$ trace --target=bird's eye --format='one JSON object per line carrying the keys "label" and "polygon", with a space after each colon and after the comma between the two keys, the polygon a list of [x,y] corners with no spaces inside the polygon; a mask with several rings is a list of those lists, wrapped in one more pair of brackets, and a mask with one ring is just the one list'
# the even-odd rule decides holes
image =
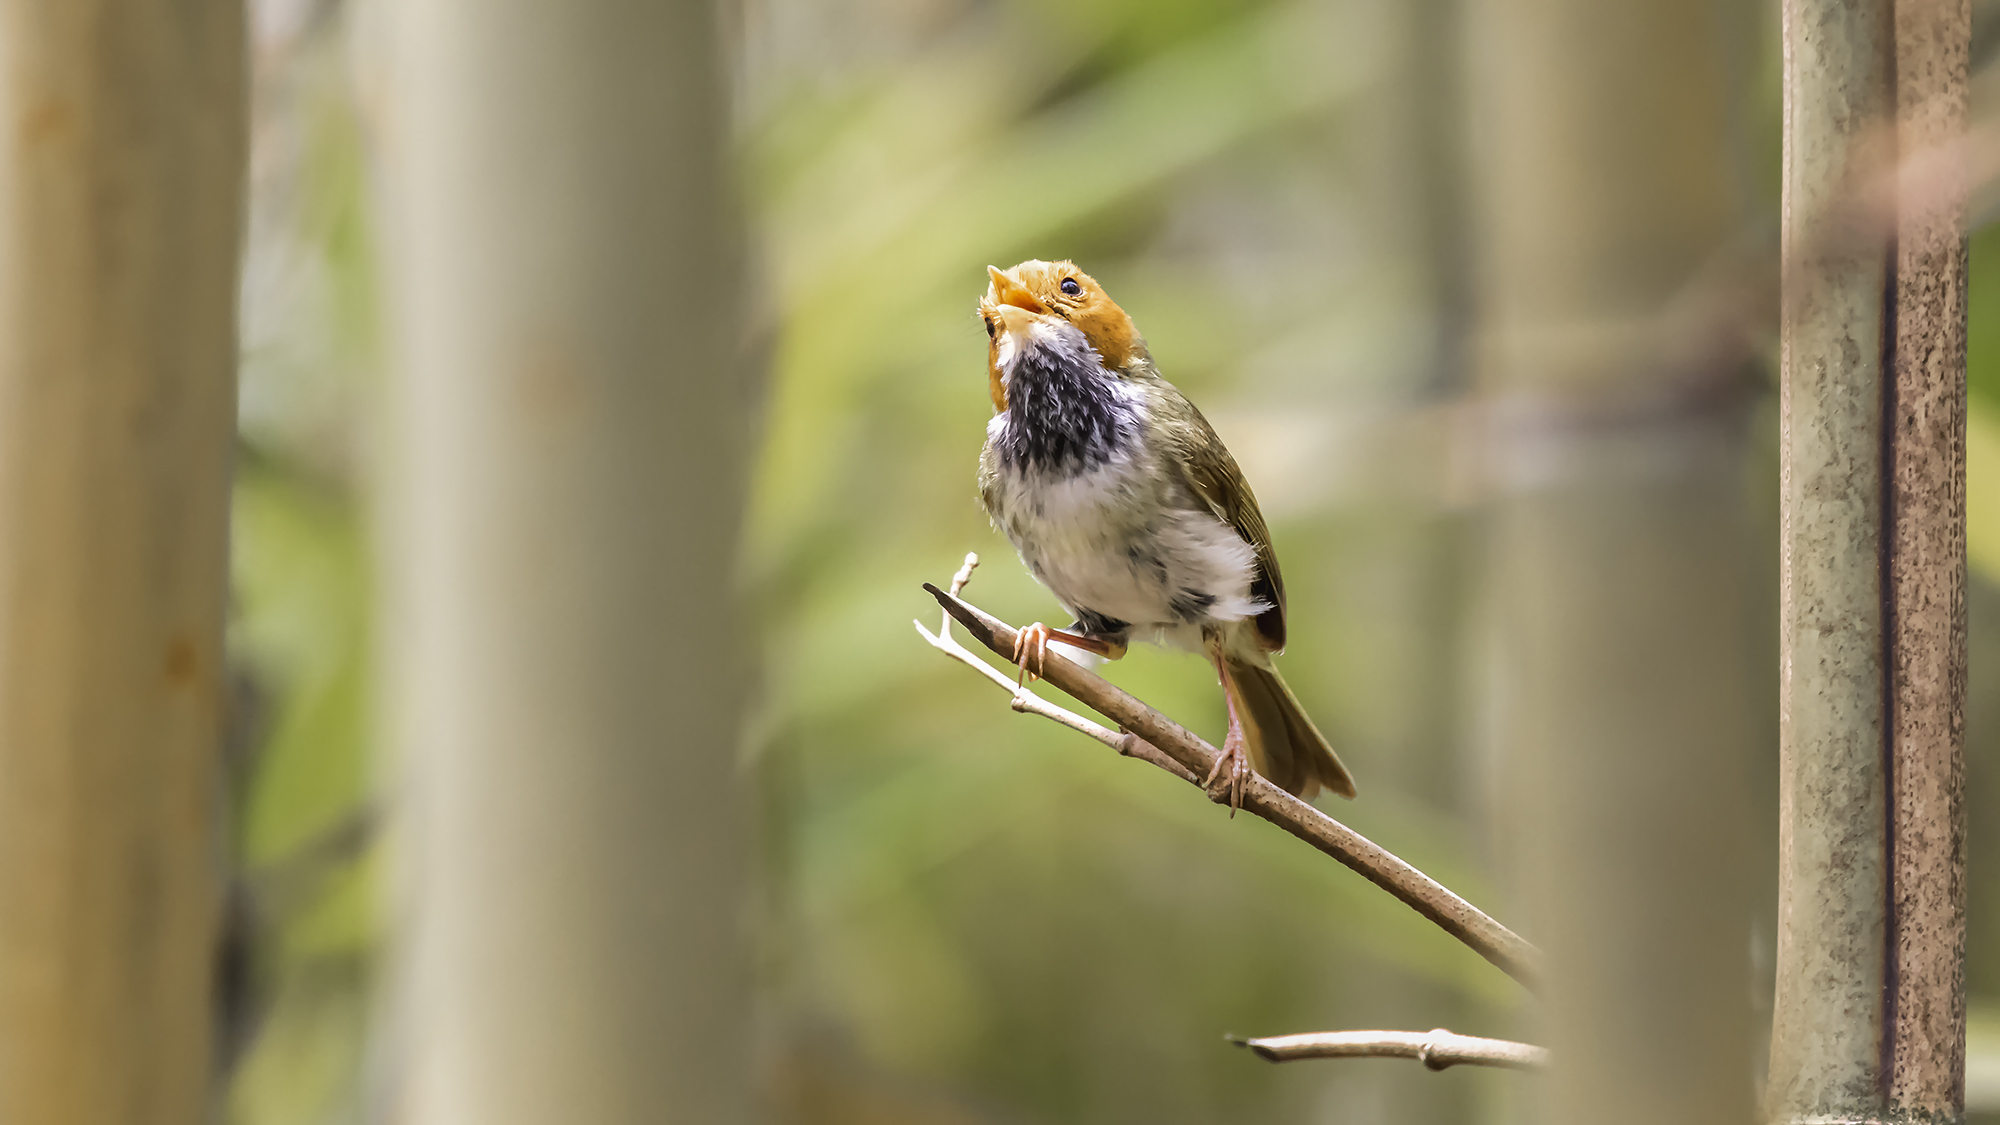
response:
{"label": "bird's eye", "polygon": [[997,325],[993,318],[987,316],[984,321],[987,332],[990,338],[994,337],[997,332]]}
{"label": "bird's eye", "polygon": [[1060,288],[1063,293],[1067,295],[1074,296],[1078,295],[1082,292],[1080,284],[1073,278],[1065,278],[1060,284]]}

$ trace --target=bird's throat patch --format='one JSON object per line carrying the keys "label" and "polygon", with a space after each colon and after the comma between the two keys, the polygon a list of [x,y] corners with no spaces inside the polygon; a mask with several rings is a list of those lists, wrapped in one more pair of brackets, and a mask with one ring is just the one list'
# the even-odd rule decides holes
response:
{"label": "bird's throat patch", "polygon": [[1138,441],[1140,410],[1122,390],[1118,377],[1105,370],[1096,352],[1074,328],[1046,336],[1009,358],[1009,373],[1004,387],[997,376],[998,364],[993,367],[996,403],[1006,415],[1006,425],[994,438],[1002,465],[1031,471],[1067,475],[1092,469]]}

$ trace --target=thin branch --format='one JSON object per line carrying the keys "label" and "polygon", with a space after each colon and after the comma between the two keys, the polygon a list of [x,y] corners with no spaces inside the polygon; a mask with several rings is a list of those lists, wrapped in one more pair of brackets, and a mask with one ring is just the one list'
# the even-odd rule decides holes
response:
{"label": "thin branch", "polygon": [[[917,630],[932,646],[975,669],[1010,695],[1012,710],[1043,717],[1097,740],[1124,755],[1143,759],[1191,783],[1198,783],[1197,777],[1177,762],[1143,740],[1127,733],[1113,731],[1091,720],[1048,702],[1012,681],[959,644],[950,633],[951,617],[947,611],[936,634],[932,634],[919,622],[912,621]],[[950,592],[955,597],[969,581],[979,562],[977,553],[968,553],[962,566],[953,579]]]}
{"label": "thin branch", "polygon": [[[1540,952],[1523,939],[1411,865],[1254,773],[1246,787],[1242,807],[1328,854],[1405,903],[1532,991],[1540,976]],[[1132,756],[1143,757],[1194,784],[1209,775],[1218,752],[1214,747],[1141,701],[1051,650],[1042,673],[1049,683],[1121,725],[1122,735],[1016,689],[1013,682],[951,640],[947,625],[936,635],[917,627],[934,646],[975,667],[1013,695],[1015,709],[1044,715]],[[928,582],[924,587],[980,643],[1011,663],[1017,630]],[[970,555],[953,586],[961,590],[977,560]],[[1211,800],[1226,801],[1226,787],[1209,789]]]}
{"label": "thin branch", "polygon": [[1413,1032],[1373,1030],[1315,1033],[1232,1040],[1274,1063],[1304,1059],[1378,1057],[1415,1059],[1434,1071],[1457,1065],[1471,1065],[1526,1070],[1544,1070],[1550,1061],[1548,1049],[1525,1043],[1461,1035],[1441,1028],[1426,1032]]}

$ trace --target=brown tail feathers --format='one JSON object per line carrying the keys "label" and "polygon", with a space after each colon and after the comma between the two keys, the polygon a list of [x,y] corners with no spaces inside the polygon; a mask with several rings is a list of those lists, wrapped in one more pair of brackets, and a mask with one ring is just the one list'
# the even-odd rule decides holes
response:
{"label": "brown tail feathers", "polygon": [[1277,671],[1230,659],[1224,689],[1232,692],[1254,769],[1276,785],[1305,800],[1310,800],[1322,786],[1345,798],[1354,798],[1356,791],[1351,776],[1322,734],[1318,731]]}

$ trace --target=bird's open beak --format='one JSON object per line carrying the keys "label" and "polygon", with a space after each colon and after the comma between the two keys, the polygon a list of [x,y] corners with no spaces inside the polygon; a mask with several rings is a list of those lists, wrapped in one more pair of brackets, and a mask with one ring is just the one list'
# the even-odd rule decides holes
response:
{"label": "bird's open beak", "polygon": [[1012,276],[996,267],[989,265],[989,275],[993,291],[993,298],[997,304],[1019,308],[1033,314],[1046,314],[1051,310]]}
{"label": "bird's open beak", "polygon": [[1049,314],[1051,310],[1008,273],[989,265],[992,298],[1003,328],[1009,334],[1025,334],[1036,316]]}
{"label": "bird's open beak", "polygon": [[993,336],[989,356],[990,393],[996,413],[1008,410],[1006,387],[1010,357],[1020,354],[1020,349],[1029,346],[1038,319],[1051,313],[1050,309],[1008,272],[989,265],[990,291],[982,307],[997,324],[989,324]]}

